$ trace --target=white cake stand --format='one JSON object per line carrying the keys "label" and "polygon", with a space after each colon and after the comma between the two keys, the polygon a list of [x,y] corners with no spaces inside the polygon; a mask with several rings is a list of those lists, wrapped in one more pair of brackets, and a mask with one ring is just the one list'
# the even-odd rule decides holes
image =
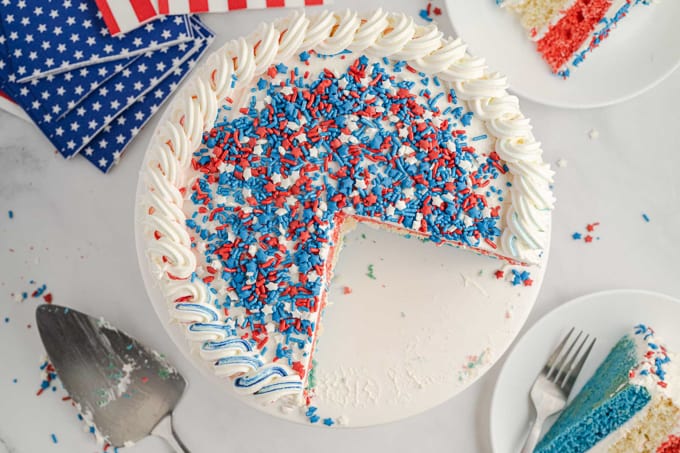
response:
{"label": "white cake stand", "polygon": [[[341,418],[349,426],[359,427],[388,423],[421,413],[446,401],[470,386],[500,358],[518,334],[537,298],[548,257],[547,249],[539,266],[527,267],[533,281],[532,286],[513,286],[508,279],[497,279],[493,274],[501,268],[509,276],[511,267],[498,260],[448,246],[439,246],[361,225],[347,236],[337,264],[315,356],[316,394],[312,402],[321,418]],[[176,345],[195,365],[203,370],[210,384],[225,392],[232,392],[230,383],[213,375],[210,364],[192,350],[181,325],[171,321],[167,303],[150,271],[144,249],[141,198],[146,189],[141,177],[138,182],[135,221],[136,246],[140,268],[148,295],[163,325]],[[245,403],[282,418],[309,423],[301,411],[285,413],[274,407],[264,407],[247,398],[242,398]],[[163,124],[168,113],[178,108],[177,100],[173,98],[158,124]],[[368,277],[370,265],[375,278]]]}

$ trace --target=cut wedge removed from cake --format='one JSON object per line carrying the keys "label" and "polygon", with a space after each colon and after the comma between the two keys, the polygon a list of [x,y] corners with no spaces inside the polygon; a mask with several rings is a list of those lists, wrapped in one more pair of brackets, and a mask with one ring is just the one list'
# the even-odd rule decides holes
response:
{"label": "cut wedge removed from cake", "polygon": [[680,420],[680,407],[677,365],[675,355],[669,351],[649,326],[637,325],[632,331],[621,338],[579,393],[562,413],[535,449],[535,453],[633,453],[680,453],[680,439],[673,434],[679,432]]}
{"label": "cut wedge removed from cake", "polygon": [[321,317],[343,234],[353,223],[362,222],[400,234],[409,234],[521,265],[538,263],[547,246],[552,205],[551,170],[543,161],[541,147],[532,134],[530,122],[520,113],[518,99],[508,94],[506,78],[488,70],[483,60],[469,55],[460,39],[445,38],[435,26],[418,26],[410,16],[379,11],[366,15],[327,12],[311,18],[299,14],[258,28],[251,37],[231,42],[212,56],[178,95],[180,100],[159,127],[142,169],[147,191],[144,197],[145,248],[173,314],[217,374],[232,378],[236,391],[270,403],[303,404],[309,395],[306,389]]}

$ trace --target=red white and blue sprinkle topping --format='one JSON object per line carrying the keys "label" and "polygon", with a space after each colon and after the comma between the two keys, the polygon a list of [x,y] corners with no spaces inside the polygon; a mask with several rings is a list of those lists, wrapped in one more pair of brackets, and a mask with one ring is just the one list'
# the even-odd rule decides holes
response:
{"label": "red white and blue sprinkle topping", "polygon": [[647,349],[644,353],[644,359],[630,371],[629,378],[634,379],[636,375],[645,376],[655,376],[657,381],[657,385],[664,388],[668,385],[666,381],[666,371],[665,367],[671,360],[664,345],[657,343],[654,338],[655,331],[650,327],[643,324],[639,324],[634,327],[634,333],[642,338]]}
{"label": "red white and blue sprinkle topping", "polygon": [[[192,246],[203,263],[192,276],[192,281],[202,280],[211,292],[214,305],[225,314],[224,330],[229,336],[238,337],[272,361],[286,364],[304,379],[309,369],[316,325],[325,300],[333,253],[342,222],[348,217],[383,224],[442,243],[474,248],[483,253],[492,254],[500,234],[501,205],[509,182],[502,176],[509,170],[495,152],[480,153],[471,145],[491,147],[483,130],[470,138],[466,129],[472,124],[474,114],[458,103],[454,89],[446,88],[437,78],[418,72],[402,61],[376,60],[360,55],[338,73],[326,68],[315,74],[281,64],[271,66],[263,77],[255,81],[242,107],[228,97],[212,129],[204,133],[203,144],[193,155],[192,166],[199,176],[190,181],[187,196],[191,199],[186,224],[192,236]],[[302,67],[330,58],[305,51],[298,56]]]}

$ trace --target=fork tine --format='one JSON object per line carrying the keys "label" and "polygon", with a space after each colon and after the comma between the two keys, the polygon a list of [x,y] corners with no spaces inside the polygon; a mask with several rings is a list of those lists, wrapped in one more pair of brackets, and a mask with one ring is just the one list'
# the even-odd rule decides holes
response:
{"label": "fork tine", "polygon": [[555,381],[558,376],[560,371],[564,368],[564,365],[567,359],[570,355],[572,350],[577,343],[583,333],[584,332],[580,331],[576,337],[570,344],[567,350],[561,357],[557,365],[555,365],[548,376],[549,379]]}
{"label": "fork tine", "polygon": [[563,386],[566,381],[566,378],[569,374],[573,367],[576,360],[580,355],[581,350],[590,337],[587,333],[584,339],[581,341],[576,350],[570,357],[569,361],[560,369],[557,377],[555,383],[560,386]]}
{"label": "fork tine", "polygon": [[570,337],[574,331],[574,326],[571,329],[555,349],[544,365],[543,372],[546,376],[549,374],[563,348]]}
{"label": "fork tine", "polygon": [[570,394],[574,384],[596,341],[595,336],[593,338],[584,354],[581,357],[579,361],[575,367],[570,370],[569,374],[565,377],[565,381],[562,387],[567,396]]}

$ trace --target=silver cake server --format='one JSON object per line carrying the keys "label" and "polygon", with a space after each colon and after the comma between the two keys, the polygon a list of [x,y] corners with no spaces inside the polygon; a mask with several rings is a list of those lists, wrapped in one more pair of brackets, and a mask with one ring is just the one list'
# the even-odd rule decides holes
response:
{"label": "silver cake server", "polygon": [[178,452],[190,453],[175,434],[172,424],[171,415],[186,386],[186,381],[163,357],[107,323],[66,307],[43,304],[36,309],[36,320],[42,341],[64,387],[72,398],[80,407],[81,414],[95,425],[100,434],[114,447],[125,447],[150,435],[161,437]]}

